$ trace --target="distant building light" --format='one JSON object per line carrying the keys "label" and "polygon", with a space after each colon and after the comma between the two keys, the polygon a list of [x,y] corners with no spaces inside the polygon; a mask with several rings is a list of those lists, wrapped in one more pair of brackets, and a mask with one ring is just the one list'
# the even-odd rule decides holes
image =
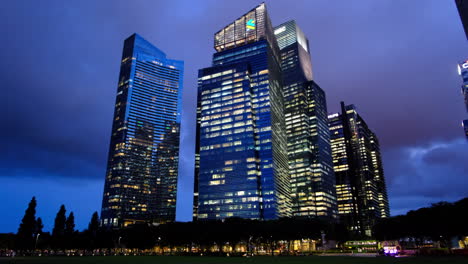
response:
{"label": "distant building light", "polygon": [[287,27],[283,26],[279,28],[274,31],[275,36],[276,35],[281,33],[285,31],[287,29],[285,28]]}

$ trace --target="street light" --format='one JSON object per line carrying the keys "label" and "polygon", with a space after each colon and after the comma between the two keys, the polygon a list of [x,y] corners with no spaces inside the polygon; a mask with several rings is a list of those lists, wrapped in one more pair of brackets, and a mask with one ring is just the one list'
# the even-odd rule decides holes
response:
{"label": "street light", "polygon": [[36,249],[39,236],[40,236],[40,233],[37,233],[35,243],[35,249]]}
{"label": "street light", "polygon": [[161,242],[161,238],[159,235],[157,245],[158,245],[160,253],[164,254],[162,253],[164,253],[162,249]]}
{"label": "street light", "polygon": [[118,244],[118,245],[120,253],[122,252],[120,241],[122,237],[120,236],[119,235]]}

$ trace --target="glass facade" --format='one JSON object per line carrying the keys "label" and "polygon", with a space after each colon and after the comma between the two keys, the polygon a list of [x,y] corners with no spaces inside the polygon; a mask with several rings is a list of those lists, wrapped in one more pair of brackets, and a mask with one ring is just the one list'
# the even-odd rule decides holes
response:
{"label": "glass facade", "polygon": [[462,126],[463,126],[465,135],[468,140],[468,119],[464,120],[463,119]]}
{"label": "glass facade", "polygon": [[212,67],[199,70],[198,89],[197,126],[196,181],[198,185],[198,200],[197,211],[193,214],[199,219],[221,219],[231,217],[237,217],[253,219],[273,219],[290,216],[291,211],[289,181],[283,108],[281,69],[279,51],[265,4],[261,4],[215,34],[215,48],[218,52],[214,54]]}
{"label": "glass facade", "polygon": [[290,174],[291,188],[292,214],[296,217],[318,217],[330,219],[336,218],[337,212],[335,185],[335,178],[332,160],[325,93],[312,79],[312,68],[308,41],[304,34],[294,21],[289,21],[276,27],[274,32],[280,48],[283,77],[283,86],[288,156]]}
{"label": "glass facade", "polygon": [[462,23],[467,39],[468,39],[468,0],[455,0],[457,7]]}
{"label": "glass facade", "polygon": [[[461,92],[463,96],[466,109],[467,113],[468,111],[468,60],[461,62],[458,65],[458,72],[459,74],[462,78],[463,83],[461,87]],[[467,128],[467,124],[468,120],[464,120],[462,123],[467,140],[468,139]]]}
{"label": "glass facade", "polygon": [[134,34],[125,40],[119,78],[104,190],[101,216],[102,226],[120,227],[140,221],[151,222],[175,221],[176,190],[177,186],[178,170],[180,115],[183,73],[183,61],[169,60],[163,52],[137,34]]}
{"label": "glass facade", "polygon": [[256,42],[265,38],[270,43],[275,42],[274,35],[269,32],[271,28],[271,23],[267,13],[265,4],[261,4],[239,18],[216,33],[215,32],[214,47],[218,52],[247,44]]}
{"label": "glass facade", "polygon": [[371,230],[376,220],[380,218],[389,217],[389,207],[380,152],[379,143],[375,134],[370,130],[353,105],[345,106],[342,101],[341,106],[342,113],[329,115],[329,120],[334,168],[336,177],[336,188],[339,218],[354,234],[371,236]]}
{"label": "glass facade", "polygon": [[466,110],[468,113],[468,60],[461,62],[458,65],[458,72],[459,74],[462,78],[463,83],[461,87],[461,92],[464,98],[465,108],[466,106]]}
{"label": "glass facade", "polygon": [[[462,95],[464,96],[465,106],[468,113],[468,60],[458,63],[458,72],[462,77],[463,81],[462,90]],[[468,0],[455,0],[457,7],[467,39],[468,39]],[[464,129],[464,133],[468,141],[468,119],[461,122]]]}

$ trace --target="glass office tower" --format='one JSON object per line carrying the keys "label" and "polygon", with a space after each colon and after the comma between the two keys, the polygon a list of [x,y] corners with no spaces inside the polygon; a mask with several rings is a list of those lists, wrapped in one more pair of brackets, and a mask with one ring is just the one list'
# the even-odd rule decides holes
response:
{"label": "glass office tower", "polygon": [[464,128],[464,132],[467,139],[468,139],[468,118],[467,120],[463,120],[462,123],[462,127]]}
{"label": "glass office tower", "polygon": [[462,23],[467,39],[468,39],[468,0],[455,0],[456,5],[461,19]]}
{"label": "glass office tower", "polygon": [[283,77],[283,86],[288,155],[291,184],[292,214],[296,217],[319,217],[329,219],[335,219],[337,214],[335,184],[335,178],[332,160],[325,93],[313,80],[308,40],[294,21],[289,21],[276,27],[274,32],[277,39],[281,54]]}
{"label": "glass office tower", "polygon": [[137,34],[134,34],[125,40],[121,64],[112,129],[101,216],[102,225],[117,228],[140,222],[163,222],[175,220],[176,191],[178,172],[180,113],[182,91],[183,69],[184,63],[180,61],[168,59],[166,54]]}
{"label": "glass office tower", "polygon": [[[462,78],[463,83],[461,87],[461,92],[464,98],[465,108],[466,106],[466,110],[468,113],[468,60],[461,62],[457,65],[458,67],[458,72],[459,74]],[[468,132],[467,134],[468,128],[468,119],[467,119],[462,122],[462,124],[466,138],[468,139]]]}
{"label": "glass office tower", "polygon": [[221,219],[229,217],[237,217],[253,219],[275,219],[291,215],[290,193],[282,92],[282,82],[279,50],[270,20],[264,2],[216,33],[214,45],[217,52],[213,55],[212,67],[199,70],[197,124],[199,131],[197,140],[198,174],[198,219]]}
{"label": "glass office tower", "polygon": [[358,235],[371,236],[371,230],[377,219],[382,218],[389,217],[389,207],[382,164],[379,145],[376,135],[370,130],[353,105],[346,106],[341,101],[341,114],[336,113],[329,116],[329,120],[332,148],[334,168],[336,177],[336,189],[338,205],[338,211],[341,222],[348,226],[349,230]]}
{"label": "glass office tower", "polygon": [[468,60],[465,61],[458,64],[458,70],[459,74],[462,78],[463,83],[461,87],[461,92],[463,96],[466,109],[467,113],[468,111]]}
{"label": "glass office tower", "polygon": [[[458,64],[458,73],[463,77],[462,93],[464,97],[466,108],[468,112],[468,60],[465,61]],[[468,40],[468,0],[455,0],[456,4],[464,30]],[[468,119],[462,121],[462,124],[466,138],[468,139]]]}

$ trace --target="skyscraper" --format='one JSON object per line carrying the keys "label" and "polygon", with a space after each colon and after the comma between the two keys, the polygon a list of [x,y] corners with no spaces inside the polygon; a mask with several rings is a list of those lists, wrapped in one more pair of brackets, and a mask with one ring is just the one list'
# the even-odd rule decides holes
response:
{"label": "skyscraper", "polygon": [[[464,97],[465,105],[468,112],[468,60],[465,61],[458,64],[458,73],[462,76],[463,80],[462,89],[462,93]],[[468,39],[468,0],[455,0],[458,11],[462,22],[467,39]],[[464,132],[467,139],[468,139],[468,119],[461,122],[464,128]]]}
{"label": "skyscraper", "polygon": [[291,185],[292,214],[296,217],[319,217],[331,219],[335,218],[337,213],[336,203],[335,182],[330,144],[330,139],[325,92],[313,81],[308,39],[294,21],[289,21],[276,27],[274,32],[276,36],[280,50],[282,62],[284,100],[288,155]]}
{"label": "skyscraper", "polygon": [[462,78],[463,83],[461,87],[461,92],[464,98],[465,108],[466,106],[466,110],[468,113],[468,60],[465,61],[458,64],[458,72],[459,74]]}
{"label": "skyscraper", "polygon": [[462,127],[463,125],[465,135],[468,140],[468,119],[462,121]]}
{"label": "skyscraper", "polygon": [[[461,92],[464,98],[465,108],[466,106],[466,110],[468,113],[468,60],[461,62],[458,65],[458,72],[459,74],[462,78],[463,83],[461,87]],[[468,140],[468,133],[467,135],[468,127],[468,119],[467,119],[463,121],[462,122],[462,126],[464,127],[464,131],[467,138]]]}
{"label": "skyscraper", "polygon": [[175,220],[175,210],[178,169],[180,114],[184,62],[166,58],[166,54],[137,34],[134,34],[125,40],[124,45],[119,78],[108,160],[101,215],[102,225],[112,227],[121,227],[138,222],[163,222]]}
{"label": "skyscraper", "polygon": [[214,45],[217,52],[213,55],[212,67],[199,70],[198,93],[197,126],[199,130],[197,146],[198,167],[196,166],[198,186],[198,219],[221,219],[229,217],[239,217],[253,219],[274,219],[285,216],[290,216],[291,208],[283,104],[280,52],[264,2],[216,33]]}
{"label": "skyscraper", "polygon": [[341,101],[341,114],[336,113],[329,116],[329,120],[332,148],[334,168],[336,177],[336,189],[338,205],[338,211],[341,222],[345,224],[354,234],[370,236],[372,227],[377,219],[382,218],[389,217],[389,207],[378,140],[376,136],[368,127],[353,105],[346,106]]}
{"label": "skyscraper", "polygon": [[468,39],[468,0],[455,0],[456,5],[462,22],[467,39]]}

